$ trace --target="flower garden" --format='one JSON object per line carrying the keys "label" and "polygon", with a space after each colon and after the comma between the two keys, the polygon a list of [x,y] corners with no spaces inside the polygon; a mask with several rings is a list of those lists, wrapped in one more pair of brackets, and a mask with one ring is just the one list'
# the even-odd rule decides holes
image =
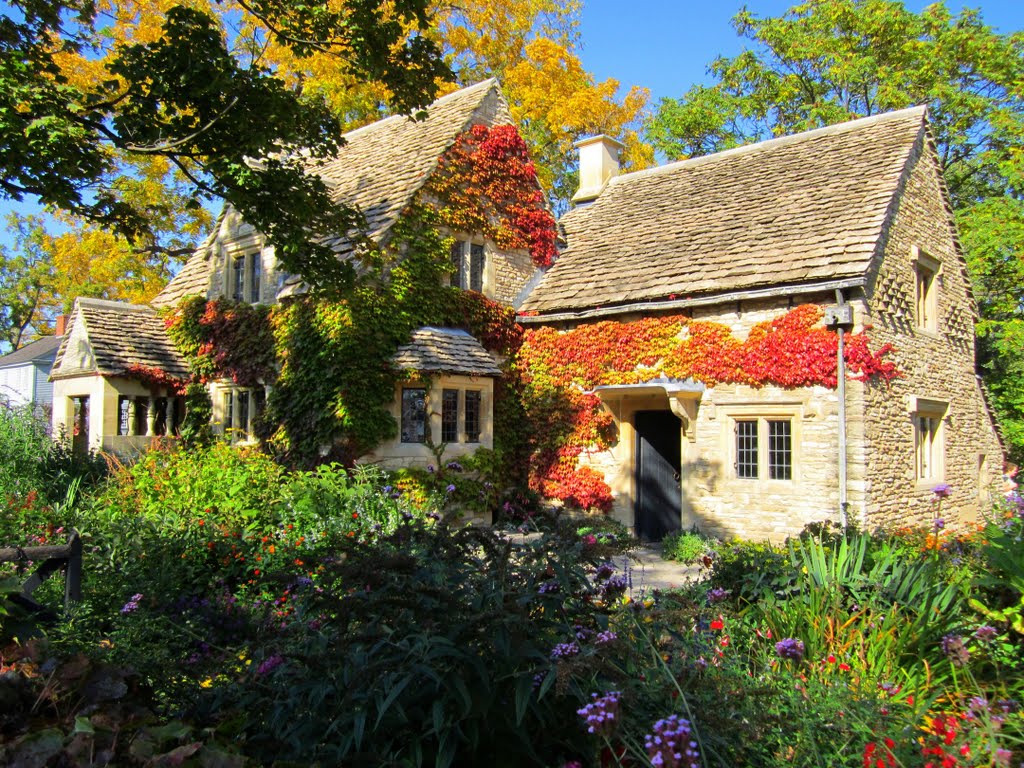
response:
{"label": "flower garden", "polygon": [[860,532],[821,523],[781,546],[741,541],[712,544],[699,554],[705,578],[685,590],[644,592],[628,560],[629,536],[601,516],[580,521],[538,509],[527,495],[503,502],[529,537],[461,525],[456,511],[470,503],[501,504],[471,461],[404,475],[326,465],[312,471],[287,471],[261,453],[217,444],[189,451],[158,447],[133,466],[108,466],[66,454],[26,415],[4,411],[0,426],[0,547],[58,543],[74,528],[84,541],[83,599],[63,613],[61,579],[51,577],[33,595],[58,616],[48,621],[11,600],[31,571],[23,562],[0,569],[0,764],[24,766],[502,765],[579,766],[1014,766],[1024,761],[1024,546],[1024,502],[1012,496],[974,531],[952,531],[941,525],[941,491],[935,498],[935,523],[926,529]]}

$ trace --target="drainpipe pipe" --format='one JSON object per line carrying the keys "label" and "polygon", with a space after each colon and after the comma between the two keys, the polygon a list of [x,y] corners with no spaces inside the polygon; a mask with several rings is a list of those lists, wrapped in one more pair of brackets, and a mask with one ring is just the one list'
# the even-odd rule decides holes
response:
{"label": "drainpipe pipe", "polygon": [[[838,341],[837,360],[838,432],[838,450],[839,507],[840,523],[845,531],[848,525],[847,510],[848,506],[847,489],[847,445],[846,422],[846,369],[844,355],[844,325],[840,322],[837,326]],[[836,302],[839,307],[844,307],[844,298],[842,289],[836,289]]]}

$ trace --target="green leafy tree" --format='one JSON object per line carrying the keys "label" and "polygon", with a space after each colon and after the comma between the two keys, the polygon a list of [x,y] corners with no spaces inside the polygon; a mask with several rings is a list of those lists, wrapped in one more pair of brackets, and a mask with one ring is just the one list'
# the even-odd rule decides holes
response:
{"label": "green leafy tree", "polygon": [[658,151],[672,158],[697,156],[764,139],[919,104],[927,104],[945,179],[955,210],[981,314],[979,361],[1012,453],[1024,458],[1024,140],[1024,33],[1000,35],[984,24],[978,11],[966,10],[955,16],[940,1],[915,14],[894,0],[812,0],[794,6],[781,17],[759,18],[744,8],[732,21],[738,33],[752,45],[737,57],[716,59],[710,66],[713,84],[693,87],[679,99],[663,99],[645,134]]}
{"label": "green leafy tree", "polygon": [[40,326],[39,309],[40,303],[48,292],[54,276],[51,262],[45,250],[40,231],[31,220],[20,220],[17,224],[13,250],[0,246],[0,354],[16,350],[32,337],[35,331],[44,330]]}
{"label": "green leafy tree", "polygon": [[[212,3],[167,3],[152,9],[145,3],[99,3],[92,0],[16,0],[0,15],[0,196],[18,201],[29,197],[136,240],[147,238],[149,211],[126,195],[116,179],[133,170],[126,162],[164,158],[187,191],[187,207],[198,207],[203,199],[219,198],[233,205],[273,243],[286,266],[322,286],[345,276],[330,250],[318,240],[327,234],[348,231],[361,223],[357,212],[331,203],[325,183],[307,171],[310,164],[336,150],[339,126],[323,100],[300,95],[260,61],[260,50],[270,39],[301,57],[326,52],[355,77],[386,83],[395,109],[412,112],[430,102],[447,70],[435,45],[417,32],[427,26],[426,0],[348,0],[326,4],[284,0],[238,0],[228,10],[244,15],[245,34],[231,41]],[[138,14],[131,26],[154,25],[146,11],[158,11],[159,28],[130,40],[110,39],[105,15]]]}

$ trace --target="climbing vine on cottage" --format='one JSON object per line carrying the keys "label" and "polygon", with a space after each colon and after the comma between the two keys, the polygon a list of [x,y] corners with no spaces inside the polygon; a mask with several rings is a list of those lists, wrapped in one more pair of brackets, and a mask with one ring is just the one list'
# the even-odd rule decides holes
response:
{"label": "climbing vine on cottage", "polygon": [[[709,386],[724,383],[754,386],[775,385],[787,388],[813,386],[836,387],[838,335],[819,325],[824,312],[816,305],[802,305],[777,318],[754,326],[745,341],[735,338],[728,327],[717,323],[691,320],[681,315],[646,318],[630,322],[604,321],[563,332],[549,327],[526,331],[519,358],[530,437],[530,482],[535,491],[580,508],[611,509],[611,492],[602,475],[589,467],[577,467],[584,451],[609,448],[615,436],[613,420],[592,391],[596,386],[647,382],[662,377],[699,380]],[[864,333],[847,335],[843,353],[850,375],[860,379],[876,378],[888,381],[899,375],[896,365],[885,358],[890,345],[871,351]]]}
{"label": "climbing vine on cottage", "polygon": [[256,307],[223,299],[208,301],[197,296],[186,299],[165,319],[172,339],[190,362],[197,381],[228,379],[240,386],[272,385],[257,431],[264,444],[284,462],[302,467],[335,460],[350,463],[396,434],[396,425],[389,411],[398,378],[389,358],[416,328],[426,325],[466,328],[485,348],[508,357],[516,352],[523,336],[512,309],[479,294],[447,286],[450,239],[439,235],[439,215],[432,207],[415,205],[395,224],[389,244],[366,256],[367,270],[340,299],[309,296],[271,307]]}
{"label": "climbing vine on cottage", "polygon": [[513,125],[489,126],[478,125],[463,133],[442,157],[426,188],[427,193],[440,201],[441,222],[452,232],[481,233],[503,250],[521,249],[528,250],[534,263],[540,267],[549,267],[556,255],[556,230],[554,217],[546,207],[543,194],[536,180],[536,172],[525,143]]}

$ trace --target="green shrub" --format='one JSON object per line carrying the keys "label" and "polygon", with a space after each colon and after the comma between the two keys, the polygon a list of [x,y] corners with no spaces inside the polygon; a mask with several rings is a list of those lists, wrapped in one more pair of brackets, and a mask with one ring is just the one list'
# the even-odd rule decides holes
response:
{"label": "green shrub", "polygon": [[696,529],[686,532],[682,531],[672,532],[664,537],[662,543],[662,557],[667,560],[690,564],[695,562],[714,548],[715,541],[701,534]]}

